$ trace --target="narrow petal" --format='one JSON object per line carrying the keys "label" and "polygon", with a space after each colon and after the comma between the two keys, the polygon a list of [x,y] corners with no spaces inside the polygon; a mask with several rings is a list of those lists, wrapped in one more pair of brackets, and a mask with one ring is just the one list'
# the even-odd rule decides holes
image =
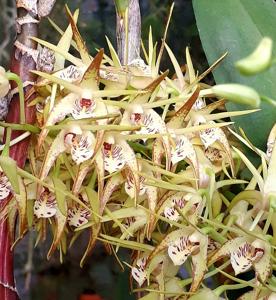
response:
{"label": "narrow petal", "polygon": [[254,246],[255,250],[259,255],[256,255],[257,259],[256,258],[253,264],[256,272],[256,276],[264,285],[270,276],[272,271],[271,256],[271,248],[269,243],[260,240],[256,240],[251,244]]}
{"label": "narrow petal", "polygon": [[124,182],[124,180],[121,174],[117,174],[113,176],[107,181],[107,182],[104,188],[103,196],[100,199],[101,208],[100,211],[103,212],[106,204],[109,200],[114,191]]}
{"label": "narrow petal", "polygon": [[65,141],[65,138],[68,133],[67,131],[63,130],[57,135],[57,136],[51,145],[44,159],[42,167],[39,176],[42,180],[46,178],[52,166],[59,155],[65,151],[66,151],[67,147],[67,146],[64,141]]}
{"label": "narrow petal", "polygon": [[47,254],[47,258],[48,260],[59,245],[61,248],[60,242],[61,244],[62,237],[64,233],[64,231],[66,227],[66,216],[61,213],[59,209],[58,208],[55,215],[55,219],[54,236],[53,241],[49,250]]}
{"label": "narrow petal", "polygon": [[272,155],[272,151],[276,140],[276,124],[275,124],[272,129],[269,135],[267,142],[267,149],[266,153],[269,159],[270,159],[271,155]]}
{"label": "narrow petal", "polygon": [[80,96],[74,93],[70,93],[59,101],[54,107],[50,113],[48,118],[45,124],[45,128],[43,128],[39,136],[38,141],[38,148],[40,148],[44,141],[49,131],[46,127],[49,126],[56,124],[58,122],[62,121],[68,115],[72,112],[72,110],[74,103],[78,100]]}
{"label": "narrow petal", "polygon": [[192,256],[192,260],[193,280],[190,288],[190,292],[196,292],[202,281],[205,273],[207,270],[207,257],[208,241],[208,237],[205,235],[196,232],[192,238],[194,238],[194,242],[200,240],[200,251],[194,255]]}

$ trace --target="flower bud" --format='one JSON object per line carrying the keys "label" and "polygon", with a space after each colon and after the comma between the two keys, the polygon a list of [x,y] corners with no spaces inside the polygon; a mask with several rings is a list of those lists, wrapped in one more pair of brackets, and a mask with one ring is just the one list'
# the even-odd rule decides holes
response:
{"label": "flower bud", "polygon": [[7,79],[5,70],[4,68],[0,66],[0,98],[5,97],[7,94],[10,88],[9,80]]}
{"label": "flower bud", "polygon": [[238,84],[223,84],[212,87],[211,91],[217,96],[225,98],[230,101],[240,104],[248,105],[254,107],[259,107],[260,105],[260,97],[258,93],[253,89],[247,86],[242,85]]}
{"label": "flower bud", "polygon": [[271,38],[265,37],[264,37],[259,44],[253,53],[243,59],[240,60],[235,64],[237,69],[243,74],[246,75],[254,75],[267,69],[271,64],[272,54],[272,50],[273,42]]}

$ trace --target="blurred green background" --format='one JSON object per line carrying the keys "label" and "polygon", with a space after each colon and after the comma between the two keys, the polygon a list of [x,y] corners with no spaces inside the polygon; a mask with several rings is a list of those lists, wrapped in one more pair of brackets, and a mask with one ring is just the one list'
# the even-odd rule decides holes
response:
{"label": "blurred green background", "polygon": [[[51,241],[49,240],[32,251],[35,238],[30,233],[15,249],[15,270],[17,285],[22,300],[79,300],[80,295],[98,293],[104,300],[126,300],[134,299],[129,290],[129,274],[126,266],[126,272],[122,273],[120,266],[113,257],[107,255],[103,248],[99,245],[83,269],[79,269],[79,261],[83,253],[88,237],[84,235],[79,238],[76,244],[70,250],[62,265],[59,261],[59,254],[55,255],[50,261],[46,261],[46,255]],[[105,35],[107,35],[115,46],[115,8],[112,0],[58,0],[50,17],[63,29],[67,26],[67,20],[64,10],[64,3],[68,4],[71,10],[80,8],[79,28],[92,54],[95,53],[95,48],[106,47]],[[200,71],[205,70],[207,63],[200,42],[193,12],[192,0],[176,0],[171,24],[169,30],[167,42],[174,51],[181,64],[186,62],[184,55],[186,46],[190,46],[195,68]],[[163,34],[170,6],[173,1],[163,0],[140,0],[142,19],[142,37],[146,43],[150,25],[155,39],[160,42]],[[11,46],[15,37],[14,27],[15,9],[15,0],[0,0],[0,64],[8,68]],[[40,37],[51,42],[56,42],[59,36],[45,19],[40,25]],[[163,56],[162,69],[172,68],[167,55]],[[129,260],[129,253],[121,250],[119,254],[122,260]]]}

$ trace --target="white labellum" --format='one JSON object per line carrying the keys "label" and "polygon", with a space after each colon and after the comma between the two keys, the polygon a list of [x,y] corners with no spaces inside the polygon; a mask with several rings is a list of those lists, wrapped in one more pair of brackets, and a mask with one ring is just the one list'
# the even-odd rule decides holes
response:
{"label": "white labellum", "polygon": [[166,126],[163,120],[162,119],[154,110],[150,109],[143,112],[141,108],[139,107],[138,107],[135,112],[131,114],[130,119],[133,124],[137,125],[141,125],[143,126],[140,130],[135,133],[140,134],[149,134],[166,133],[167,131]]}
{"label": "white labellum", "polygon": [[[201,130],[200,133],[200,138],[206,150],[210,145],[211,145],[218,140],[219,140],[220,134],[219,128],[207,128],[209,129]],[[211,122],[209,123],[213,123],[215,122]]]}
{"label": "white labellum", "polygon": [[197,242],[190,241],[189,236],[184,236],[186,237],[181,237],[174,241],[168,248],[168,254],[171,259],[172,260],[174,265],[182,265],[192,253],[195,250],[199,247],[199,242],[195,241]]}
{"label": "white labellum", "polygon": [[71,154],[72,158],[78,165],[83,162],[89,159],[93,156],[94,150],[94,143],[95,139],[93,134],[90,132],[86,132],[85,134],[81,135],[77,135],[73,140],[71,147]]}
{"label": "white labellum", "polygon": [[139,286],[143,286],[142,285],[146,279],[147,275],[146,271],[145,270],[146,262],[146,258],[141,258],[137,260],[136,267],[132,267],[131,272],[132,276],[136,282],[137,282]]}
{"label": "white labellum", "polygon": [[55,195],[48,190],[46,189],[44,189],[39,198],[39,199],[36,200],[34,204],[34,215],[38,218],[48,218],[52,217],[56,214],[57,210],[57,205],[55,197]]}
{"label": "white labellum", "polygon": [[81,205],[78,204],[68,210],[68,222],[70,226],[79,227],[87,223],[88,223],[90,215],[91,215],[89,211]]}
{"label": "white labellum", "polygon": [[172,148],[171,157],[172,163],[175,164],[182,160],[183,160],[186,158],[190,159],[196,155],[195,151],[192,144],[186,136],[182,135],[176,138],[176,147],[174,148]]}
{"label": "white labellum", "polygon": [[[132,176],[128,176],[127,181],[125,183],[125,190],[128,195],[132,198],[136,197],[135,196],[135,188]],[[146,187],[143,183],[145,180],[145,178],[141,176],[140,175],[139,181],[140,179],[140,185],[139,196],[142,196],[146,191]]]}
{"label": "white labellum", "polygon": [[235,275],[245,272],[251,268],[254,261],[263,256],[264,252],[264,250],[260,248],[256,248],[254,247],[250,244],[246,242],[240,246],[237,250],[232,252],[230,258],[231,264],[235,272]]}
{"label": "white labellum", "polygon": [[121,170],[125,165],[126,164],[126,160],[121,147],[117,145],[106,143],[105,142],[103,146],[104,164],[104,169],[110,173],[110,174],[117,171]]}
{"label": "white labellum", "polygon": [[164,209],[164,216],[169,219],[173,221],[178,221],[180,216],[176,208],[174,207],[178,207],[180,209],[184,208],[185,204],[185,196],[184,198],[181,193],[180,196],[181,194],[180,198],[178,192],[173,198],[170,206],[166,206]]}
{"label": "white labellum", "polygon": [[0,172],[0,200],[4,200],[10,193],[12,190],[11,184],[10,183],[7,177],[4,173],[5,172]]}
{"label": "white labellum", "polygon": [[74,119],[82,119],[89,118],[93,117],[95,108],[96,108],[96,103],[94,100],[90,99],[81,98],[76,100],[72,109],[72,115]]}
{"label": "white labellum", "polygon": [[178,221],[180,216],[177,210],[173,207],[165,207],[164,212],[164,216],[170,220],[174,221]]}

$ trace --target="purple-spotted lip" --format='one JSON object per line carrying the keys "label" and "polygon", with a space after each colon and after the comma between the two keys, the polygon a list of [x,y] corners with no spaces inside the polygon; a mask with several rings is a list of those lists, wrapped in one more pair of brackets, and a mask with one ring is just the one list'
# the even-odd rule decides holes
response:
{"label": "purple-spotted lip", "polygon": [[112,144],[105,142],[104,141],[103,146],[104,151],[108,152],[111,151],[112,147]]}
{"label": "purple-spotted lip", "polygon": [[140,113],[132,113],[130,118],[132,122],[133,121],[135,123],[137,123],[143,121],[143,115]]}
{"label": "purple-spotted lip", "polygon": [[95,101],[91,99],[83,98],[79,100],[80,107],[88,109],[95,106]]}

